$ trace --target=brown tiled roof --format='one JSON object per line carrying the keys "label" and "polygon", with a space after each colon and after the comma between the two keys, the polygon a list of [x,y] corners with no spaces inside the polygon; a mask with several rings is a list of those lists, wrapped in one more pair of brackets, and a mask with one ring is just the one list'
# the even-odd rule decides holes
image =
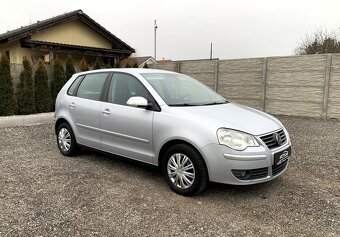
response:
{"label": "brown tiled roof", "polygon": [[87,15],[81,10],[76,10],[71,12],[70,12],[54,17],[25,26],[14,30],[8,31],[6,33],[0,34],[0,44],[10,41],[24,38],[28,37],[33,33],[39,30],[42,30],[64,22],[71,21],[77,19],[81,20],[83,22],[96,31],[111,42],[116,47],[120,49],[127,50],[134,54],[135,50],[130,46],[114,35],[102,26]]}

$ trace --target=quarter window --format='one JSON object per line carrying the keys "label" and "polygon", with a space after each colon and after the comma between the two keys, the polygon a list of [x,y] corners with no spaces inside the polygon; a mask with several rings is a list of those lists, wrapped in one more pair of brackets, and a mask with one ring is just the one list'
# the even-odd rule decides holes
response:
{"label": "quarter window", "polygon": [[148,92],[147,90],[139,80],[132,76],[127,74],[119,73],[114,73],[110,86],[108,96],[108,102],[123,105],[125,105],[129,98],[136,96],[140,96],[143,97],[149,101],[150,97]]}
{"label": "quarter window", "polygon": [[107,77],[108,73],[97,73],[93,74],[90,74],[86,75],[79,86],[77,93],[78,97],[92,100],[96,100],[99,101],[104,84]]}
{"label": "quarter window", "polygon": [[78,77],[77,77],[69,88],[67,94],[70,95],[74,95],[75,93],[75,91],[77,87],[79,84],[79,83],[83,77],[84,76],[80,76]]}

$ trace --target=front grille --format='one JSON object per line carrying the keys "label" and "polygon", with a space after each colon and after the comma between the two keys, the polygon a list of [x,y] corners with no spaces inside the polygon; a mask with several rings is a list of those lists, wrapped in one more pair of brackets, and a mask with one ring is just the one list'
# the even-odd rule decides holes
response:
{"label": "front grille", "polygon": [[286,142],[286,138],[285,134],[283,130],[279,130],[281,131],[276,132],[266,135],[260,137],[262,141],[266,144],[269,149],[273,149],[278,147],[280,146],[276,138],[276,134],[278,134],[278,135],[281,140],[281,145],[285,143]]}
{"label": "front grille", "polygon": [[273,165],[272,168],[272,175],[274,176],[282,172],[286,167],[288,163],[288,160],[285,161],[278,165]]}
{"label": "front grille", "polygon": [[247,170],[237,170],[233,169],[231,170],[233,174],[237,179],[242,180],[247,180],[258,179],[267,177],[268,173],[268,168],[266,167],[264,168],[255,169]]}

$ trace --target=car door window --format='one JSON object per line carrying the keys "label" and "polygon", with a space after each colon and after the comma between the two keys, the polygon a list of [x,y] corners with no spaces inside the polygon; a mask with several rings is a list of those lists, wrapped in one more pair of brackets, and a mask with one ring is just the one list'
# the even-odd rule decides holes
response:
{"label": "car door window", "polygon": [[77,97],[93,100],[99,101],[103,87],[104,84],[107,77],[108,73],[93,73],[95,74],[90,74],[86,75],[79,86],[77,93]]}
{"label": "car door window", "polygon": [[113,76],[110,86],[108,96],[108,102],[116,104],[125,105],[129,98],[136,96],[140,96],[143,97],[149,101],[150,97],[148,91],[138,79],[130,75],[121,73],[115,73]]}

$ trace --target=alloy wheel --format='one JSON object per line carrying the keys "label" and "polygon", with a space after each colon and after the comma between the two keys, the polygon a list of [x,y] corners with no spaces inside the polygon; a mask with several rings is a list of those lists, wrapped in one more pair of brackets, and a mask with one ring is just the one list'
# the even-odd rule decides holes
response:
{"label": "alloy wheel", "polygon": [[69,131],[65,128],[61,128],[58,135],[58,143],[61,150],[65,152],[68,152],[71,146],[71,136]]}
{"label": "alloy wheel", "polygon": [[177,187],[181,189],[186,189],[190,187],[191,187],[195,180],[195,169],[193,164],[189,157],[181,153],[177,153],[172,155],[168,161],[167,166],[167,171],[169,178],[173,184]]}

